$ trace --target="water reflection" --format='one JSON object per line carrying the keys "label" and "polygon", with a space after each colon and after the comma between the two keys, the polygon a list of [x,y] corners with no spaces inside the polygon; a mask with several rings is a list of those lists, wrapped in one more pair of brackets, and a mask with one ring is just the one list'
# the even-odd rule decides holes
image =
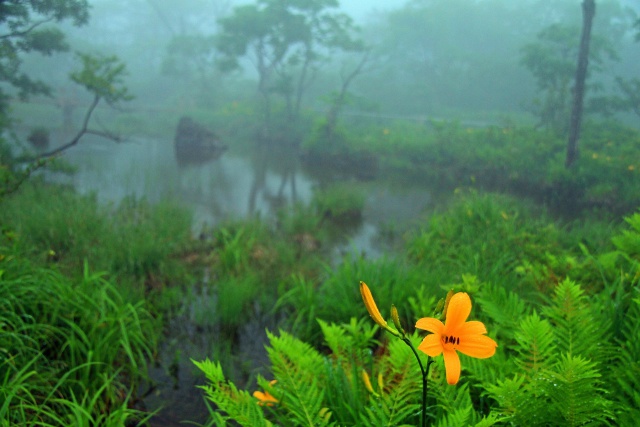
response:
{"label": "water reflection", "polygon": [[206,223],[215,224],[228,219],[237,219],[255,215],[267,217],[284,205],[296,202],[308,203],[312,196],[313,182],[297,168],[297,159],[295,153],[270,149],[261,147],[245,155],[229,150],[221,157],[217,156],[204,162],[186,164],[176,158],[172,141],[135,138],[126,143],[115,144],[92,138],[88,138],[65,154],[64,158],[77,168],[77,173],[68,179],[74,187],[83,193],[95,192],[100,202],[117,202],[128,196],[146,199],[151,202],[171,200],[191,209],[194,214],[196,226]]}
{"label": "water reflection", "polygon": [[[119,144],[89,136],[64,154],[64,159],[77,168],[77,173],[69,177],[56,176],[56,180],[69,183],[82,193],[95,193],[101,203],[117,203],[126,197],[143,198],[152,203],[168,200],[186,207],[194,214],[194,231],[199,231],[204,223],[214,226],[220,222],[257,216],[263,219],[271,219],[278,209],[294,203],[310,204],[315,189],[329,185],[335,175],[329,170],[307,170],[301,166],[296,146],[256,144],[252,150],[227,149],[223,155],[200,162],[185,164],[176,158],[173,140],[167,139],[134,138]],[[335,248],[338,254],[357,250],[375,258],[385,250],[378,236],[380,230],[406,224],[433,207],[432,191],[422,186],[394,185],[387,182],[368,181],[357,183],[366,196],[362,220],[356,227],[351,227],[341,243]]]}

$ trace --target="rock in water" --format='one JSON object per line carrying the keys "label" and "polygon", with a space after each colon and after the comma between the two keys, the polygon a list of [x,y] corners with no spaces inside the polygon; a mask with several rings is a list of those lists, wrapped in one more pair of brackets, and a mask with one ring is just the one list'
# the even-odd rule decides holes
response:
{"label": "rock in water", "polygon": [[201,125],[197,123],[189,117],[182,117],[179,122],[176,130],[175,141],[174,139],[177,159],[181,163],[202,163],[220,157],[227,148],[225,144],[221,143],[219,137]]}

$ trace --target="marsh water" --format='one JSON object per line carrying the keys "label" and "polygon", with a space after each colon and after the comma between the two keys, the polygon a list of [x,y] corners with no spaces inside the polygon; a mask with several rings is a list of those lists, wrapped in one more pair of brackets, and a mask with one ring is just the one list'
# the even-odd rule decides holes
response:
{"label": "marsh water", "polygon": [[[197,159],[187,162],[177,160],[171,139],[132,138],[122,143],[115,143],[89,135],[65,153],[63,158],[75,168],[75,174],[68,176],[57,176],[57,180],[68,183],[82,193],[95,193],[98,200],[104,203],[117,203],[128,196],[152,202],[169,201],[188,208],[194,219],[194,232],[206,225],[213,226],[229,220],[257,217],[266,220],[272,219],[278,210],[295,203],[309,204],[315,191],[332,184],[336,176],[331,171],[314,168],[311,174],[300,161],[298,148],[289,146],[267,146],[256,143],[249,148],[240,150],[228,149],[218,157],[207,160]],[[443,195],[421,185],[396,184],[372,180],[367,182],[357,182],[358,188],[365,193],[365,204],[361,221],[349,233],[341,250],[357,250],[374,257],[380,255],[385,249],[376,235],[380,228],[410,222],[434,207],[434,201],[443,199]]]}
{"label": "marsh water", "polygon": [[[205,226],[214,227],[228,220],[257,217],[266,221],[272,220],[277,210],[295,203],[310,204],[315,191],[330,184],[334,178],[328,170],[310,171],[300,162],[297,148],[248,144],[252,148],[240,150],[229,149],[214,158],[186,162],[177,160],[172,139],[134,138],[119,144],[90,136],[64,154],[65,160],[75,167],[76,172],[69,176],[56,176],[56,180],[70,184],[82,193],[94,193],[103,204],[117,203],[128,196],[152,202],[169,201],[180,204],[193,212],[195,234]],[[253,371],[267,364],[264,348],[265,328],[271,327],[272,319],[258,315],[243,328],[233,353],[224,344],[216,327],[202,327],[202,318],[212,304],[207,277],[203,277],[203,283],[194,288],[192,297],[169,323],[156,365],[151,368],[150,375],[155,384],[144,397],[144,406],[150,410],[160,409],[151,424],[155,426],[178,426],[185,420],[201,423],[205,422],[207,414],[202,391],[196,387],[204,383],[201,373],[197,372],[190,359],[225,358],[240,371]],[[370,257],[379,257],[391,248],[379,237],[380,231],[411,223],[435,207],[437,199],[432,191],[419,185],[399,185],[373,180],[364,183],[353,177],[353,183],[366,194],[362,221],[345,229],[345,237],[332,248],[336,261],[350,251]]]}

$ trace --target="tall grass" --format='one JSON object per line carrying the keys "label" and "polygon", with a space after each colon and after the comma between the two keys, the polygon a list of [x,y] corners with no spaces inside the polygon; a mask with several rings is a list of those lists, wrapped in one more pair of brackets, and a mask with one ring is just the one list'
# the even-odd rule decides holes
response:
{"label": "tall grass", "polygon": [[37,184],[25,184],[18,193],[3,201],[0,213],[0,221],[13,235],[12,249],[23,256],[40,261],[40,265],[56,265],[65,273],[81,277],[85,259],[94,269],[107,271],[122,284],[121,290],[134,293],[135,288],[143,292],[144,288],[132,286],[144,284],[148,287],[158,287],[167,282],[182,280],[189,275],[179,258],[193,243],[191,236],[191,216],[187,211],[169,203],[161,203],[153,206],[145,201],[126,199],[116,206],[100,206],[93,195],[83,196],[64,186]]}
{"label": "tall grass", "polygon": [[133,304],[125,302],[114,286],[100,274],[92,274],[86,266],[82,280],[74,282],[49,269],[38,268],[18,257],[5,255],[0,262],[0,369],[0,425],[121,425],[125,422],[143,419],[147,416],[130,408],[137,385],[146,374],[146,363],[152,358],[157,342],[157,325],[141,303]]}

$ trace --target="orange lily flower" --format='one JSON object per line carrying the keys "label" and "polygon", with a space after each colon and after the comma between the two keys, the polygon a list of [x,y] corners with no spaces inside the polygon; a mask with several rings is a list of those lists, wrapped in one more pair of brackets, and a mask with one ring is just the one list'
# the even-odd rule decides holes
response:
{"label": "orange lily flower", "polygon": [[487,331],[483,323],[479,321],[466,321],[470,313],[472,305],[468,293],[460,292],[452,296],[448,304],[444,325],[440,320],[433,318],[422,318],[417,321],[416,328],[432,332],[432,334],[426,336],[417,348],[433,358],[443,352],[444,358],[447,382],[452,385],[456,384],[459,380],[461,368],[460,361],[457,351],[469,356],[477,358],[488,358],[495,354],[497,343],[492,339],[485,335]]}
{"label": "orange lily flower", "polygon": [[[278,400],[267,391],[263,392],[259,391],[255,391],[253,394],[254,397],[258,399],[258,404],[261,406],[273,406],[273,404],[278,403]],[[273,385],[278,381],[274,380],[273,380],[268,384]]]}

